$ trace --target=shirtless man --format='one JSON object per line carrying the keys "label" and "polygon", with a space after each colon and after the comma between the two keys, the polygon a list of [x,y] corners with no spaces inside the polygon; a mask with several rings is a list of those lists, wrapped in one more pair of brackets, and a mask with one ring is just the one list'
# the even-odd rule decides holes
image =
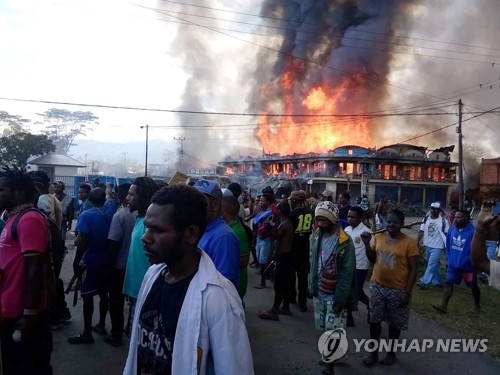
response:
{"label": "shirtless man", "polygon": [[274,285],[275,293],[274,303],[271,309],[259,311],[258,315],[261,319],[279,321],[279,314],[286,315],[291,315],[289,304],[289,298],[291,291],[294,286],[295,270],[295,264],[294,255],[292,251],[292,246],[294,235],[293,225],[290,218],[290,205],[284,201],[278,205],[281,217],[281,224],[272,232],[272,238],[276,240],[276,260],[275,281]]}

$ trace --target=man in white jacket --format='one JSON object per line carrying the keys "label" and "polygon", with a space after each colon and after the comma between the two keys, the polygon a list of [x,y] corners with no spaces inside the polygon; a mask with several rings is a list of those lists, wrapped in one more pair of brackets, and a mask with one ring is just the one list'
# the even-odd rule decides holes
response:
{"label": "man in white jacket", "polygon": [[176,185],[159,190],[153,197],[144,220],[147,230],[143,237],[146,255],[153,264],[145,275],[138,297],[127,361],[124,371],[125,375],[149,374],[254,374],[252,356],[244,319],[244,314],[240,298],[234,286],[217,271],[209,256],[196,246],[205,229],[207,204],[203,194],[188,186]]}

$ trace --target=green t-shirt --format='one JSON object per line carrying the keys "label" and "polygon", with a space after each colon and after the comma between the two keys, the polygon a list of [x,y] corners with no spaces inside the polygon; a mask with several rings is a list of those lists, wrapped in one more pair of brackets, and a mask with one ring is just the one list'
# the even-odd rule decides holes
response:
{"label": "green t-shirt", "polygon": [[[240,243],[240,256],[248,256],[250,253],[247,234],[241,223],[237,218],[228,224],[230,228],[234,231],[237,236]],[[239,294],[242,299],[245,296],[247,288],[248,282],[248,272],[247,267],[240,267],[239,284]]]}
{"label": "green t-shirt", "polygon": [[145,254],[142,238],[146,230],[144,223],[144,217],[137,217],[135,223],[131,236],[131,240],[125,275],[123,290],[124,294],[134,298],[137,298],[144,276],[151,264]]}
{"label": "green t-shirt", "polygon": [[250,254],[250,250],[248,244],[248,238],[246,232],[241,223],[238,219],[233,220],[230,224],[229,222],[229,227],[234,231],[238,238],[240,243],[240,255],[242,256],[246,256]]}

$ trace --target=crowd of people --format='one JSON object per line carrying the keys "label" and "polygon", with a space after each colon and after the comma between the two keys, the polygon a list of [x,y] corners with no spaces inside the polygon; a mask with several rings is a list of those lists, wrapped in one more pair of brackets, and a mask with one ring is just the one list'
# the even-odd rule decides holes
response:
{"label": "crowd of people", "polygon": [[[334,192],[324,190],[317,200],[311,198],[310,191],[297,190],[278,194],[268,186],[254,198],[250,191],[233,182],[224,190],[215,181],[199,180],[190,185],[159,186],[152,178],[138,177],[130,184],[113,186],[87,182],[79,186],[77,199],[67,195],[63,181],[52,182],[44,171],[30,172],[14,167],[5,167],[0,173],[0,270],[0,332],[3,374],[51,374],[52,329],[72,316],[64,298],[64,286],[59,274],[67,251],[65,243],[67,232],[73,229],[75,234],[73,269],[76,288],[80,290],[83,303],[83,330],[66,341],[72,345],[94,344],[96,333],[112,346],[122,346],[127,336],[129,348],[123,374],[183,374],[188,373],[253,374],[253,362],[245,321],[245,297],[247,293],[249,268],[255,268],[259,275],[256,294],[273,282],[274,299],[271,307],[257,312],[261,319],[279,321],[281,315],[293,315],[292,304],[303,314],[312,309],[316,330],[324,331],[355,326],[354,314],[360,301],[368,310],[367,336],[380,340],[383,322],[387,323],[389,339],[397,339],[409,324],[410,306],[420,252],[417,241],[402,232],[405,219],[403,212],[389,209],[383,198],[375,211],[384,226],[374,234],[366,220],[369,201],[361,196],[351,207],[349,192],[341,192],[336,202]],[[456,210],[452,226],[438,202],[432,203],[430,214],[422,221],[418,241],[422,239],[426,250],[427,268],[418,285],[422,290],[441,283],[439,264],[442,252],[446,250],[447,268],[442,302],[433,307],[444,314],[454,286],[464,280],[471,289],[476,310],[480,308],[480,293],[477,287],[477,271],[487,272],[491,287],[500,288],[500,266],[497,249],[491,251],[491,238],[498,238],[499,219],[491,213],[492,201],[485,201],[474,228],[467,210]],[[393,365],[396,360],[396,352],[390,349],[382,360],[374,351],[363,360],[365,365]],[[334,364],[321,361],[323,375],[334,374]],[[94,299],[98,295],[98,323],[93,325]],[[109,333],[105,321],[109,312],[111,324]],[[368,288],[363,287],[373,264]],[[126,318],[125,300],[130,304]]]}

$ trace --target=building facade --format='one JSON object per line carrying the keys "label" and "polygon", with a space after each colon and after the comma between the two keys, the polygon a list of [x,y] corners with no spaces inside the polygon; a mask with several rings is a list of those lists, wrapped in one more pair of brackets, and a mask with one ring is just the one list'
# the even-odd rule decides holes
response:
{"label": "building facade", "polygon": [[487,194],[491,192],[500,192],[500,158],[496,158],[492,159],[481,159],[480,178],[480,194]]}
{"label": "building facade", "polygon": [[402,202],[411,207],[427,207],[431,202],[440,201],[445,205],[449,204],[452,192],[456,189],[456,172],[458,164],[451,161],[449,157],[455,146],[428,151],[425,147],[403,144],[396,144],[376,149],[366,148],[353,145],[342,146],[323,154],[318,153],[298,154],[283,156],[279,154],[267,154],[256,158],[246,157],[236,160],[229,157],[220,164],[220,173],[241,177],[250,176],[280,176],[284,178],[299,178],[312,180],[312,192],[319,193],[327,188],[337,195],[348,190],[353,198],[366,193],[371,202],[376,202],[384,196],[395,202]]}

